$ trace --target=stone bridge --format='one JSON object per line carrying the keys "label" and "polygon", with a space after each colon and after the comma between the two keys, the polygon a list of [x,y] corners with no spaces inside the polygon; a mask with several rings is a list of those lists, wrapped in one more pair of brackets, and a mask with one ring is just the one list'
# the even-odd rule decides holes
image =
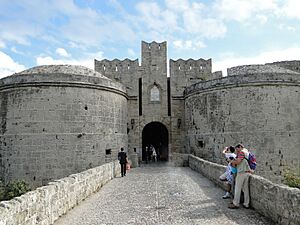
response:
{"label": "stone bridge", "polygon": [[176,167],[170,164],[154,163],[144,165],[130,170],[125,177],[120,177],[120,166],[117,161],[111,162],[98,167],[51,182],[46,186],[40,187],[19,197],[0,203],[0,225],[46,225],[50,224],[61,225],[89,225],[112,224],[220,224],[241,224],[246,225],[269,224],[300,225],[300,190],[282,185],[278,185],[256,175],[251,175],[249,183],[251,200],[251,209],[228,209],[227,206],[230,200],[222,200],[224,184],[217,179],[225,169],[224,166],[201,159],[192,155],[184,155],[183,159],[189,167]]}
{"label": "stone bridge", "polygon": [[118,224],[212,224],[241,224],[245,225],[264,224],[273,224],[264,217],[260,215],[253,210],[241,209],[236,210],[228,209],[227,205],[230,200],[223,200],[221,196],[225,193],[219,187],[203,176],[187,167],[178,167],[156,166],[147,164],[150,166],[141,167],[134,169],[128,173],[126,177],[114,179],[107,184],[98,192],[90,197],[58,220],[55,225],[75,225]]}

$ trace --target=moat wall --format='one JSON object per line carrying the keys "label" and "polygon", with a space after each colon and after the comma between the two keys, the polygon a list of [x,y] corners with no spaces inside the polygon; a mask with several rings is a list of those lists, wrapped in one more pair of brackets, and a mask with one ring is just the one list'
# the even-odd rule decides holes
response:
{"label": "moat wall", "polygon": [[0,178],[6,183],[13,180],[25,180],[33,186],[45,185],[50,181],[97,166],[116,159],[120,147],[127,146],[127,99],[125,89],[122,85],[107,78],[96,72],[83,67],[73,66],[44,66],[31,69],[15,75],[0,80],[0,123]]}
{"label": "moat wall", "polygon": [[197,84],[189,87],[185,93],[185,121],[187,132],[186,144],[190,153],[216,163],[226,163],[221,153],[222,149],[226,146],[242,143],[249,149],[255,153],[257,157],[258,165],[256,173],[275,182],[282,182],[283,174],[285,169],[293,169],[299,176],[300,172],[300,157],[299,153],[300,139],[300,74],[290,71],[285,73],[270,73],[266,72],[240,75],[234,75]]}

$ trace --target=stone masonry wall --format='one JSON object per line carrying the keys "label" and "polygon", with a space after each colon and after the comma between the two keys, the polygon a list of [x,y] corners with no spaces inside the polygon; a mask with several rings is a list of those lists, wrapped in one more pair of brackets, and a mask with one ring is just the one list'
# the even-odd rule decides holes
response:
{"label": "stone masonry wall", "polygon": [[184,91],[186,87],[199,82],[211,79],[214,79],[212,72],[212,63],[211,59],[205,60],[204,59],[194,60],[193,59],[185,60],[180,59],[178,60],[170,60],[170,73],[172,92],[172,96],[182,96]]}
{"label": "stone masonry wall", "polygon": [[293,67],[280,67],[280,64],[278,63],[269,63],[271,64],[260,65],[262,64],[252,65],[245,65],[229,68],[227,70],[227,74],[228,76],[241,75],[254,74],[277,73],[282,73],[282,74],[286,73],[293,74],[297,74],[297,71],[290,70],[289,68],[293,69],[291,68]]}
{"label": "stone masonry wall", "polygon": [[284,68],[294,71],[299,73],[300,71],[300,62],[299,60],[296,60],[292,61],[282,61],[270,63],[265,64],[268,65],[274,65]]}
{"label": "stone masonry wall", "polygon": [[76,69],[75,74],[66,73],[64,68],[56,66],[57,73],[48,73],[53,69],[46,70],[41,73],[31,73],[31,70],[21,74],[2,79],[0,86],[0,119],[1,123],[0,142],[0,177],[7,183],[13,180],[22,179],[34,186],[44,185],[53,180],[100,165],[116,159],[120,147],[127,146],[127,100],[123,86],[99,75],[95,76],[75,75],[81,71]]}
{"label": "stone masonry wall", "polygon": [[172,151],[178,153],[187,153],[188,151],[185,144],[186,128],[184,121],[184,100],[183,96],[184,94],[184,90],[189,86],[196,83],[204,81],[222,77],[222,73],[212,73],[212,63],[211,59],[206,60],[204,59],[193,60],[193,59],[184,60],[180,59],[175,61],[171,59],[170,62],[170,71],[171,93],[171,111],[172,119],[171,123],[172,143]]}
{"label": "stone masonry wall", "polygon": [[0,225],[25,225],[29,224],[44,225],[48,225],[52,224],[61,216],[67,213],[72,208],[77,205],[93,193],[99,190],[107,182],[117,176],[120,176],[120,165],[118,161],[114,161],[85,171],[77,174],[73,174],[69,176],[50,183],[46,186],[40,187],[33,191],[24,194],[9,201],[2,201],[0,204]]}
{"label": "stone masonry wall", "polygon": [[269,179],[274,182],[281,182],[285,169],[291,169],[299,175],[300,163],[299,149],[300,143],[300,75],[296,74],[256,74],[240,76],[231,76],[195,85],[188,88],[186,93],[185,106],[185,123],[187,127],[187,148],[190,153],[210,161],[220,163],[225,163],[221,151],[225,146],[234,145],[238,143],[243,143],[247,148],[255,153],[258,161],[257,174]]}
{"label": "stone masonry wall", "polygon": [[105,59],[100,61],[95,60],[95,70],[108,77],[113,80],[117,81],[121,83],[126,87],[126,91],[128,96],[128,116],[127,120],[128,138],[128,151],[131,152],[135,149],[133,148],[139,149],[140,144],[139,141],[139,131],[137,128],[139,114],[138,109],[139,109],[138,102],[138,83],[142,73],[142,69],[139,65],[138,59],[134,60],[124,59],[126,60],[117,60],[119,59],[109,60]]}
{"label": "stone masonry wall", "polygon": [[[300,218],[300,214],[299,210],[300,206],[300,190],[296,188],[291,188],[287,186],[275,184],[264,178],[256,175],[251,175],[249,180],[250,194],[250,206],[254,208],[258,212],[267,217],[271,219],[278,224],[289,225],[295,225],[299,224]],[[219,176],[225,172],[225,166],[210,162],[192,155],[189,155],[189,167],[194,170],[201,173],[207,177],[220,186],[224,188],[224,182],[219,181]]]}
{"label": "stone masonry wall", "polygon": [[121,83],[125,86],[126,86],[127,94],[130,96],[137,96],[138,94],[138,78],[140,77],[140,73],[139,71],[140,69],[138,59],[134,60],[127,59],[123,60],[113,59],[115,60],[109,60],[105,59],[100,61],[96,60],[95,61],[95,71],[96,71],[111,79]]}

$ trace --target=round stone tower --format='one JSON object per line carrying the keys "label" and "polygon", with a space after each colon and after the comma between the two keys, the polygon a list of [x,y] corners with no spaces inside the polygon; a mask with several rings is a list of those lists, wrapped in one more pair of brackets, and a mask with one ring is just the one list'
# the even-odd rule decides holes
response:
{"label": "round stone tower", "polygon": [[258,163],[257,174],[261,175],[273,181],[278,182],[282,182],[283,174],[285,169],[290,169],[300,175],[300,158],[299,154],[300,138],[300,72],[293,71],[274,65],[253,65],[251,66],[242,66],[228,69],[228,77],[198,83],[189,87],[185,93],[185,118],[187,130],[187,145],[190,153],[218,163],[224,163],[221,151],[226,146],[242,143],[256,154]]}
{"label": "round stone tower", "polygon": [[127,146],[128,142],[127,135],[127,98],[126,91],[124,86],[103,76],[99,73],[81,66],[58,65],[36,67],[13,75],[0,80],[0,178],[6,183],[13,180],[20,179],[27,181],[34,186],[43,185],[54,179],[59,178],[100,165],[117,158],[117,153],[121,147]]}

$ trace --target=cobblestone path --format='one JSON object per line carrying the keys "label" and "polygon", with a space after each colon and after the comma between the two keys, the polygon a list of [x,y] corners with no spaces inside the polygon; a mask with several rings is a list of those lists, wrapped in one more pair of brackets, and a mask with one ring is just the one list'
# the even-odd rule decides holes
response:
{"label": "cobblestone path", "polygon": [[257,225],[264,224],[269,225],[274,224],[251,209],[228,209],[227,206],[230,200],[223,200],[221,197],[224,192],[208,179],[187,167],[172,167],[149,164],[145,166],[133,169],[124,178],[116,178],[107,183],[100,191],[94,194],[59,219],[54,225],[97,225],[104,224],[108,225],[113,224],[168,224],[172,225],[183,224],[224,225]]}

